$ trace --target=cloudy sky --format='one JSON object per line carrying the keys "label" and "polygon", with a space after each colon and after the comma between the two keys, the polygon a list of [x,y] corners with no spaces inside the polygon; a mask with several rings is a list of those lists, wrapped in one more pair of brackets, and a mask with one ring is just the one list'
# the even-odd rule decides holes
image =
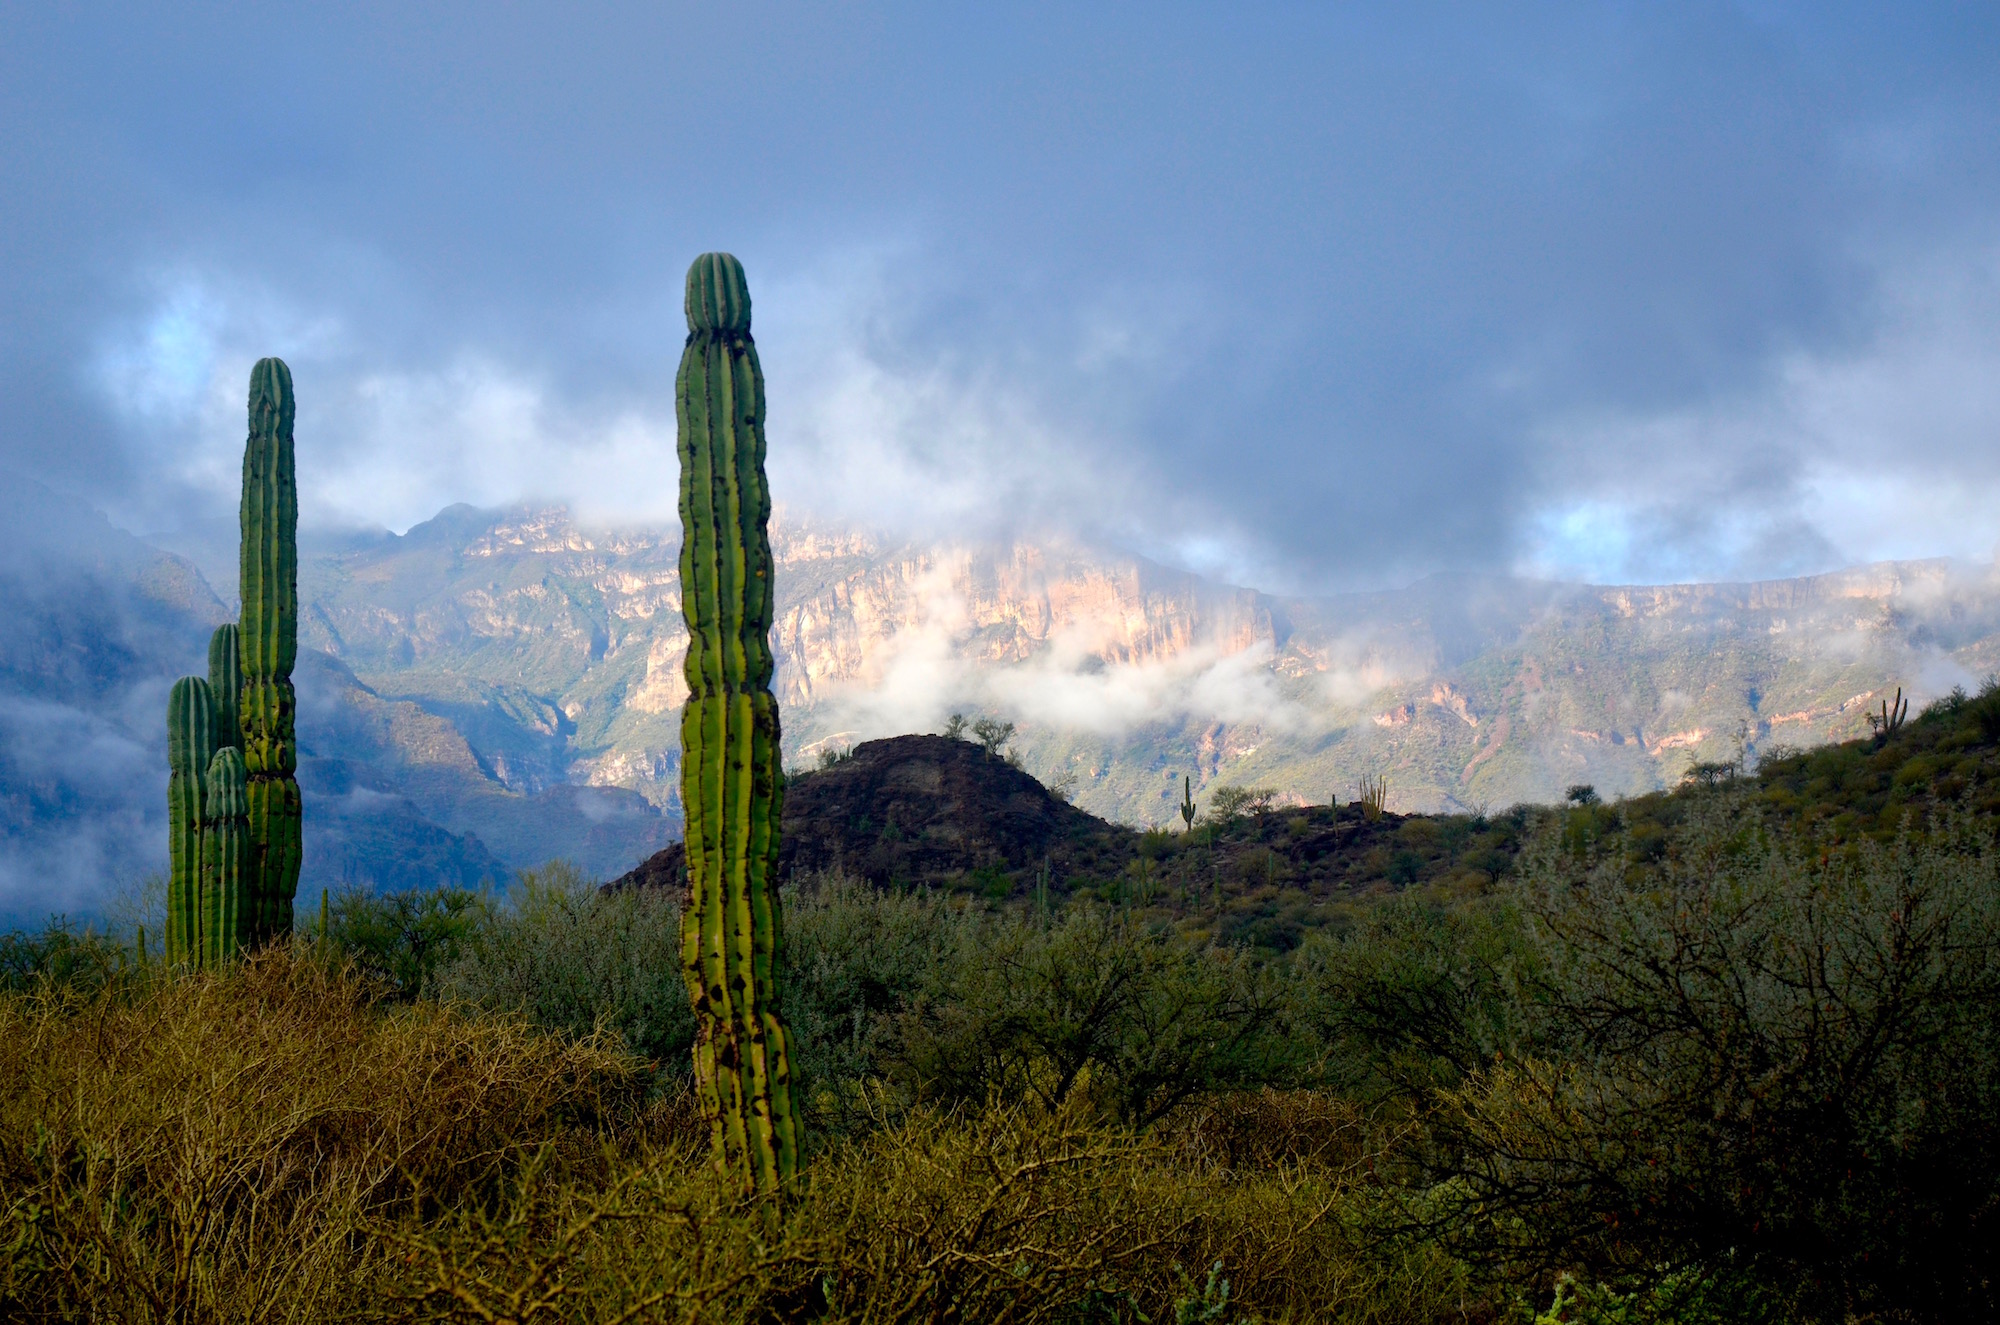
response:
{"label": "cloudy sky", "polygon": [[210,520],[232,509],[249,363],[276,352],[295,369],[306,519],[404,528],[454,501],[568,500],[599,520],[659,520],[673,511],[671,387],[688,259],[724,247],[747,264],[770,389],[773,479],[784,502],[914,532],[1066,530],[1272,589],[1341,589],[1462,567],[1632,580],[1782,575],[1895,555],[1993,556],[2000,524],[2000,10],[1984,6],[1152,4],[1080,6],[349,4],[306,12],[221,5],[10,5],[0,74],[0,466],[87,499],[139,532]]}

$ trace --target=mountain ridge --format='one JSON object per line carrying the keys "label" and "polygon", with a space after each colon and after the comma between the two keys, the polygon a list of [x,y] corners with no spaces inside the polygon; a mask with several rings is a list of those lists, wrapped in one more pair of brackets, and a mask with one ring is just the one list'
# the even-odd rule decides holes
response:
{"label": "mountain ridge", "polygon": [[[1020,764],[1094,814],[1135,826],[1172,822],[1185,776],[1203,801],[1222,783],[1269,787],[1293,805],[1351,798],[1360,777],[1387,777],[1395,810],[1471,810],[1559,798],[1567,784],[1589,781],[1607,798],[1672,785],[1686,767],[1865,734],[1868,713],[1900,686],[1919,701],[2000,667],[2000,592],[1989,569],[1934,559],[1884,563],[1794,579],[1663,586],[1591,586],[1478,574],[1439,574],[1398,589],[1315,597],[1272,595],[1064,539],[932,544],[780,513],[773,525],[780,598],[774,633],[788,762],[801,766],[869,739],[938,728],[953,710],[1014,720]],[[592,530],[555,505],[485,510],[459,505],[404,533],[309,532],[301,555],[303,780],[320,804],[309,882],[392,886],[432,877],[471,884],[561,854],[608,878],[677,835],[678,707],[683,696],[677,529]],[[197,666],[206,629],[228,611],[197,563],[228,573],[219,526],[207,546],[132,538],[80,504],[16,496],[29,538],[1,561],[20,622],[0,685],[16,752],[0,783],[12,811],[10,877],[29,887],[64,815],[82,815],[69,836],[97,842],[71,873],[132,874],[159,835],[156,691]],[[117,752],[115,777],[78,771],[64,728]],[[122,677],[103,697],[64,677]]]}
{"label": "mountain ridge", "polygon": [[[1403,589],[1300,599],[1215,583],[1129,555],[1058,540],[981,545],[917,543],[780,514],[772,527],[781,594],[773,634],[789,756],[797,761],[868,738],[937,727],[951,710],[992,712],[1020,723],[1020,757],[1051,782],[1075,778],[1079,804],[1133,823],[1165,818],[1168,780],[1269,782],[1300,800],[1348,794],[1361,776],[1388,776],[1403,809],[1456,808],[1555,798],[1570,781],[1601,781],[1612,794],[1669,785],[1689,762],[1752,757],[1764,743],[1840,739],[1865,729],[1862,703],[1899,684],[1925,694],[1972,675],[1994,652],[2000,608],[1990,577],[1940,560],[1886,563],[1797,579],[1665,586],[1591,586],[1490,576],[1436,576]],[[480,513],[458,507],[408,534],[431,566],[424,592],[387,612],[373,589],[411,575],[415,552],[365,549],[321,564],[313,618],[369,683],[442,711],[449,688],[480,683],[495,758],[509,739],[532,748],[544,776],[630,787],[672,814],[682,651],[674,530],[588,531],[556,506]],[[541,719],[500,718],[502,708],[540,703]]]}

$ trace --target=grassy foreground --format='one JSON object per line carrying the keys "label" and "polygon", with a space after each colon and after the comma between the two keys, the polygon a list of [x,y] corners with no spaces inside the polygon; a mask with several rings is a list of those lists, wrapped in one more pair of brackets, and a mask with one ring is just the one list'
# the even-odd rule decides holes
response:
{"label": "grassy foreground", "polygon": [[[677,968],[675,899],[659,889],[604,893],[559,867],[521,880],[504,899],[451,890],[339,899],[321,936],[217,974],[169,978],[113,938],[61,928],[0,938],[0,1319],[510,1321],[1506,1322],[1510,1325],[1848,1325],[2000,1318],[2000,686],[1937,703],[1901,730],[1628,802],[1512,812],[1521,847],[1506,871],[1355,899],[1279,953],[1122,894],[1015,902],[815,880],[787,899],[787,1007],[812,1148],[797,1192],[783,1204],[747,1205],[711,1171],[683,1091],[693,1026]],[[1285,831],[1253,815],[1231,832]]]}
{"label": "grassy foreground", "polygon": [[1388,1321],[1458,1318],[1464,1274],[1435,1252],[1389,1253],[1362,1232],[1381,1200],[1367,1173],[1378,1146],[1352,1107],[1311,1091],[1228,1096],[1147,1135],[1100,1121],[1082,1107],[913,1108],[825,1147],[810,1164],[798,1199],[780,1209],[743,1203],[710,1170],[681,1096],[648,1097],[639,1063],[604,1038],[563,1039],[514,1019],[421,1002],[385,1010],[365,981],[304,954],[272,951],[223,976],[117,979],[94,991],[52,989],[0,999],[0,1316],[120,1320],[956,1320],[979,1321],[1241,1319],[1239,1314]]}

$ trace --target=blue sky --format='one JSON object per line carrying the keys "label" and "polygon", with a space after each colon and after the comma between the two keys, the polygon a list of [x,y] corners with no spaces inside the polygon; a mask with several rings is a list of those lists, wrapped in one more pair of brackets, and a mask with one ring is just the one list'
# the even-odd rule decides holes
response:
{"label": "blue sky", "polygon": [[1150,5],[1076,7],[787,5],[12,6],[0,61],[0,465],[92,500],[134,530],[164,530],[231,511],[248,364],[276,352],[296,371],[306,519],[405,527],[452,501],[566,500],[603,521],[667,519],[673,510],[671,378],[681,339],[680,277],[694,253],[727,247],[747,263],[770,390],[773,482],[788,505],[918,532],[1073,532],[1272,589],[1334,590],[1460,568],[1642,580],[1782,575],[1893,555],[1992,556],[2000,529],[2000,12],[1985,6]]}

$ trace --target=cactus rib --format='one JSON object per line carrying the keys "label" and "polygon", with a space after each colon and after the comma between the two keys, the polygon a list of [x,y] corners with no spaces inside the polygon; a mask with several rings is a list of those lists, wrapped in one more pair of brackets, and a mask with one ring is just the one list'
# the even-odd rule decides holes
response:
{"label": "cactus rib", "polygon": [[199,965],[201,958],[200,906],[206,774],[215,749],[216,710],[210,685],[204,678],[184,677],[175,682],[169,694],[167,723],[169,768],[168,801],[170,868],[165,953],[169,965]]}
{"label": "cactus rib", "polygon": [[683,920],[683,967],[700,1030],[693,1054],[700,1101],[708,1118],[718,1164],[736,1168],[753,1191],[769,1192],[786,1185],[797,1169],[800,1125],[792,1095],[787,1037],[780,1010],[781,916],[775,883],[782,790],[778,710],[770,689],[773,566],[768,536],[770,500],[764,473],[764,383],[750,331],[750,301],[740,264],[728,254],[706,254],[688,272],[686,311],[690,330],[677,380],[683,604],[691,641],[684,669],[690,693],[682,718],[682,797],[686,826],[689,897]]}
{"label": "cactus rib", "polygon": [[297,650],[297,498],[293,429],[295,410],[291,374],[281,359],[265,358],[253,367],[248,398],[249,432],[244,453],[241,509],[240,722],[242,757],[247,776],[246,799],[252,890],[248,931],[254,943],[288,933],[302,855],[302,807],[296,780],[295,696],[290,678]]}

